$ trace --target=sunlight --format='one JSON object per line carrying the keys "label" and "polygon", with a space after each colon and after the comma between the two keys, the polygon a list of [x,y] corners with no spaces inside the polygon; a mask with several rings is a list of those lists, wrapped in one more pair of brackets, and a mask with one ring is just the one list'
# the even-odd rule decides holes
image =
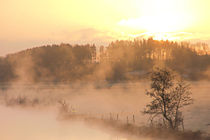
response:
{"label": "sunlight", "polygon": [[123,27],[132,30],[137,30],[145,32],[152,35],[155,39],[160,40],[172,40],[176,39],[169,33],[171,32],[179,32],[183,30],[188,26],[191,21],[191,19],[185,11],[184,13],[182,9],[177,8],[179,4],[180,3],[177,3],[173,0],[158,0],[160,1],[154,0],[149,0],[144,3],[144,7],[143,10],[139,11],[142,14],[137,18],[123,19],[117,24]]}
{"label": "sunlight", "polygon": [[172,41],[180,40],[180,37],[176,36],[174,33],[170,33],[164,32],[166,33],[160,32],[156,32],[154,33],[146,33],[149,37],[153,37],[154,40],[165,40],[163,41],[167,40]]}
{"label": "sunlight", "polygon": [[[177,37],[173,37],[173,33],[176,32],[178,33],[182,28],[183,27],[184,29],[184,26],[181,21],[182,21],[181,19],[177,18],[176,22],[171,18],[175,18],[175,16],[169,17],[171,16],[163,15],[159,15],[161,16],[151,17],[144,17],[137,19],[120,20],[119,25],[125,28],[130,28],[130,30],[135,30],[144,31],[144,32],[146,36],[152,36],[154,39],[159,40],[174,40],[178,39]],[[166,18],[167,17],[169,18]]]}
{"label": "sunlight", "polygon": [[153,39],[156,40],[172,40],[174,39],[169,36],[171,35],[169,35],[165,33],[166,34],[162,33],[156,33],[153,35]]}

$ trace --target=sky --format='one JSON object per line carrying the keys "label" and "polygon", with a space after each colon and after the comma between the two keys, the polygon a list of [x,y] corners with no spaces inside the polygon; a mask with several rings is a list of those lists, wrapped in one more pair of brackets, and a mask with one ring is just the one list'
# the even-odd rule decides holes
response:
{"label": "sky", "polygon": [[58,44],[62,43],[81,44],[89,43],[99,45],[106,45],[110,42],[118,39],[132,39],[136,37],[145,38],[151,36],[155,39],[162,40],[189,41],[199,41],[210,43],[210,0],[0,0],[0,56],[1,56],[28,48],[49,44]]}

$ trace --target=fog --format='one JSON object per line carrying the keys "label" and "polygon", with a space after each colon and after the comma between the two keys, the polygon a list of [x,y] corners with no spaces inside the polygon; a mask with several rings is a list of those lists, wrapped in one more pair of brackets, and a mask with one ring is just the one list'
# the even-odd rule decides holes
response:
{"label": "fog", "polygon": [[0,108],[1,116],[0,121],[1,125],[0,130],[1,132],[0,139],[5,140],[60,140],[65,140],[69,139],[82,140],[86,139],[87,137],[92,140],[96,140],[100,139],[104,140],[108,140],[112,137],[111,135],[99,130],[88,127],[82,123],[80,122],[64,122],[58,121],[56,120],[56,116],[54,113],[47,111],[49,112],[39,111],[34,111],[15,109],[6,108],[1,106]]}
{"label": "fog", "polygon": [[[97,127],[91,127],[84,123],[85,122],[73,121],[64,121],[58,120],[56,114],[53,112],[49,110],[48,111],[44,110],[40,111],[36,110],[26,110],[15,108],[9,108],[1,106],[0,107],[0,116],[1,114],[0,121],[1,124],[0,129],[1,133],[0,135],[0,139],[5,140],[26,140],[30,139],[31,140],[67,140],[71,139],[76,140],[83,140],[87,139],[96,140],[127,140],[127,137],[130,137],[130,139],[135,139],[135,137],[130,136],[121,134],[119,133],[115,133],[96,128]],[[150,140],[149,138],[143,139],[146,140]]]}
{"label": "fog", "polygon": [[[113,133],[114,130],[107,130],[105,126],[99,127],[95,127],[80,120],[74,121],[70,121],[67,119],[62,117],[61,108],[61,102],[65,102],[75,114],[84,114],[90,117],[105,119],[117,119],[122,122],[127,123],[125,122],[134,123],[138,126],[149,126],[148,116],[141,113],[144,109],[145,105],[151,100],[145,94],[145,90],[149,88],[149,82],[145,81],[135,83],[128,83],[130,82],[112,84],[108,83],[81,83],[56,85],[48,83],[38,84],[34,85],[21,83],[9,85],[2,85],[0,94],[1,104],[0,110],[1,115],[0,122],[1,124],[0,131],[4,133],[0,134],[0,138],[6,140],[21,139],[50,139],[54,140],[73,139],[89,139],[93,140],[100,139],[106,140],[113,139],[133,139],[133,137],[129,135],[129,136],[119,133]],[[210,105],[209,101],[210,97],[209,93],[210,89],[210,82],[202,81],[197,82],[189,82],[191,85],[192,96],[194,100],[194,104],[188,107],[183,110],[184,116],[185,129],[195,131],[199,130],[207,134],[210,132]],[[135,118],[135,122],[133,122],[133,115]]]}

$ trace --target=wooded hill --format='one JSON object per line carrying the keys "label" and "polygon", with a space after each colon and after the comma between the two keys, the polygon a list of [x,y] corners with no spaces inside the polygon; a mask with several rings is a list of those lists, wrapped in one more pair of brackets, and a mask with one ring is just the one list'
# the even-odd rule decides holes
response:
{"label": "wooded hill", "polygon": [[17,53],[7,55],[7,56],[0,58],[0,82],[13,82],[17,81],[30,82],[71,82],[83,80],[84,81],[112,81],[110,82],[119,81],[133,81],[142,79],[156,65],[166,66],[172,69],[178,73],[183,77],[190,80],[210,79],[210,57],[207,44],[198,44],[180,43],[168,41],[157,41],[150,38],[146,40],[120,41],[111,42],[105,49],[99,49],[97,50],[95,45],[72,45],[68,44],[52,45],[43,46],[25,50]]}

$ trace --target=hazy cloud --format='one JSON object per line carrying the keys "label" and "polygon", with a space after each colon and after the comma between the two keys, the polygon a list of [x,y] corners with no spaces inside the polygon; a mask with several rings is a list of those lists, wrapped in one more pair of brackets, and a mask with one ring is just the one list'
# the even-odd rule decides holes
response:
{"label": "hazy cloud", "polygon": [[70,43],[71,44],[87,44],[87,43],[99,45],[109,45],[107,44],[115,39],[109,35],[109,32],[101,31],[91,28],[85,28],[80,30],[70,31],[65,30],[58,32],[52,32],[49,36],[48,38],[42,40],[36,39],[38,40],[0,40],[0,56],[3,56],[9,53],[12,53],[25,49],[40,46],[50,44]]}

